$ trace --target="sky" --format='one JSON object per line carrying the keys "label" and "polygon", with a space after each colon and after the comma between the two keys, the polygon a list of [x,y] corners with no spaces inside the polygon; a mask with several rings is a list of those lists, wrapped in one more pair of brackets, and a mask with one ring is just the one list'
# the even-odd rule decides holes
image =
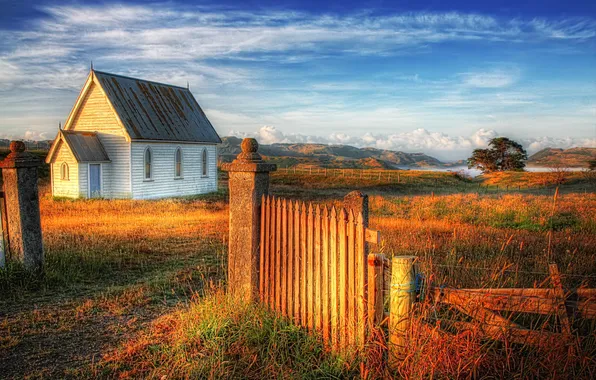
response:
{"label": "sky", "polygon": [[444,160],[466,159],[474,148],[485,147],[491,137],[507,136],[522,142],[530,154],[546,147],[596,146],[596,1],[404,1],[230,1],[143,1],[109,2],[0,0],[0,138],[52,139],[68,115],[89,72],[91,60],[98,70],[189,87],[220,135],[254,136],[262,143],[289,142],[310,142],[373,147],[410,152],[423,152]]}

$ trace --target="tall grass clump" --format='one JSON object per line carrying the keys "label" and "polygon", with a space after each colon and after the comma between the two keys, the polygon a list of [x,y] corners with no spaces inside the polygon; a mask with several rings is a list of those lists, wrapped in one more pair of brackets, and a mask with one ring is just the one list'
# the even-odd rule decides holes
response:
{"label": "tall grass clump", "polygon": [[129,378],[202,378],[209,379],[240,378],[253,379],[276,378],[312,379],[325,378],[332,379],[352,377],[357,374],[356,368],[325,351],[319,340],[293,324],[256,304],[239,303],[219,290],[215,290],[203,298],[197,298],[186,308],[161,317],[152,323],[151,327],[106,356],[93,370],[93,376]]}

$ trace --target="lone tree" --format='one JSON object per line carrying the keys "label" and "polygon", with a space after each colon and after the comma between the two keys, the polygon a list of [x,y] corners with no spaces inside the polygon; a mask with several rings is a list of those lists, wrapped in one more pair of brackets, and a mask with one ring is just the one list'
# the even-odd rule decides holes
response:
{"label": "lone tree", "polygon": [[498,137],[490,140],[488,149],[475,149],[472,155],[468,160],[468,168],[479,168],[483,173],[498,171],[521,171],[525,166],[525,160],[527,160],[527,153],[522,146],[518,143],[505,137]]}

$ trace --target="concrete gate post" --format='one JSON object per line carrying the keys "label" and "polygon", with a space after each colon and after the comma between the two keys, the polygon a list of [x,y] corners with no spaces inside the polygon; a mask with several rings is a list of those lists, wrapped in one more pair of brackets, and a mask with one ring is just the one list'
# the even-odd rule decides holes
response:
{"label": "concrete gate post", "polygon": [[260,210],[262,196],[268,194],[269,186],[269,173],[276,170],[276,165],[264,162],[258,152],[258,142],[252,138],[245,138],[241,145],[242,151],[232,163],[223,165],[223,170],[229,171],[229,243],[228,266],[228,290],[233,296],[245,301],[252,301],[258,299],[259,283]]}
{"label": "concrete gate post", "polygon": [[38,168],[41,164],[40,160],[25,150],[25,144],[21,141],[12,141],[10,145],[10,153],[0,164],[2,172],[5,203],[6,219],[7,225],[3,227],[8,231],[8,246],[6,250],[9,254],[11,260],[21,262],[28,271],[41,271],[43,267],[43,251],[38,189]]}

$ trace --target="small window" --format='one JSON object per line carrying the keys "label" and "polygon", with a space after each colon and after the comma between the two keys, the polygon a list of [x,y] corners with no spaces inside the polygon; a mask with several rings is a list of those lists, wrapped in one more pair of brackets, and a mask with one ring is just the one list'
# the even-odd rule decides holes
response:
{"label": "small window", "polygon": [[205,149],[203,149],[202,156],[202,176],[208,176],[208,159],[207,150]]}
{"label": "small window", "polygon": [[149,181],[152,177],[152,153],[150,148],[145,149],[144,160],[144,179]]}
{"label": "small window", "polygon": [[175,177],[180,178],[182,177],[182,153],[181,148],[178,147],[176,150],[175,157]]}
{"label": "small window", "polygon": [[62,163],[61,168],[61,180],[69,180],[69,168],[67,163]]}

